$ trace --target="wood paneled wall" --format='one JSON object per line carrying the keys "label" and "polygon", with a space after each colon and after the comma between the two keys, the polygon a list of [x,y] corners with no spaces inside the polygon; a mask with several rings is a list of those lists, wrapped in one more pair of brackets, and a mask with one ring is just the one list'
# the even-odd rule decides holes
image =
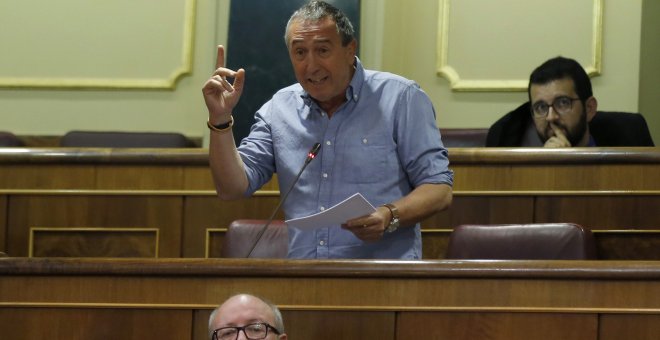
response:
{"label": "wood paneled wall", "polygon": [[[219,253],[218,249],[208,249],[221,243],[223,230],[235,219],[267,219],[279,200],[276,182],[272,182],[250,198],[229,202],[221,201],[215,196],[205,149],[53,149],[13,148],[0,150],[0,250],[14,256],[60,256],[202,257]],[[455,171],[454,201],[451,209],[422,221],[424,258],[443,258],[450,229],[462,224],[494,224],[552,222],[578,223],[595,231],[601,259],[660,259],[660,215],[654,212],[660,210],[660,153],[654,148],[577,148],[569,150],[519,149],[457,149],[450,149],[451,168]]]}
{"label": "wood paneled wall", "polygon": [[67,339],[207,339],[207,322],[211,310],[231,295],[245,291],[267,298],[282,308],[287,333],[291,339],[468,339],[517,340],[526,339],[601,340],[617,339],[656,340],[660,327],[660,263],[644,261],[368,261],[360,260],[318,261],[207,259],[153,259],[149,260],[0,258],[0,327],[3,338],[33,340],[46,338]]}

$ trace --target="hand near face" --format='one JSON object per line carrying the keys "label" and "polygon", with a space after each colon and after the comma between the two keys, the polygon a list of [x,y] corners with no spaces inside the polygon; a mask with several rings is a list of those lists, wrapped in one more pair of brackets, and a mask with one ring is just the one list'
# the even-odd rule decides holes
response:
{"label": "hand near face", "polygon": [[377,241],[381,239],[388,224],[391,217],[390,214],[389,209],[383,207],[379,207],[376,211],[369,215],[349,220],[344,224],[342,224],[342,228],[353,232],[358,239],[365,241]]}
{"label": "hand near face", "polygon": [[[206,82],[202,90],[205,102],[209,112],[209,119],[211,123],[218,124],[228,120],[229,116],[239,100],[244,88],[245,72],[242,68],[237,71],[230,70],[224,67],[224,46],[218,46],[216,66],[216,69],[212,75]],[[234,78],[233,84],[228,81],[227,78]]]}
{"label": "hand near face", "polygon": [[550,123],[550,126],[554,133],[554,135],[548,139],[544,145],[544,147],[556,148],[565,147],[570,147],[572,146],[568,139],[562,130],[557,126],[553,123]]}

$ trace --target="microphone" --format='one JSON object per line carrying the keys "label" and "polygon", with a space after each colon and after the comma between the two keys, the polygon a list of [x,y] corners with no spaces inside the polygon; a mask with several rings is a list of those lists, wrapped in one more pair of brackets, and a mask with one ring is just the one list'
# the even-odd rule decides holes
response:
{"label": "microphone", "polygon": [[257,245],[261,239],[267,228],[272,222],[277,212],[292,190],[299,179],[302,173],[307,166],[317,155],[321,148],[321,144],[317,142],[313,146],[310,150],[304,163],[294,180],[272,213],[269,219],[261,229],[258,234],[257,239],[251,247],[249,252],[246,258],[250,258]]}

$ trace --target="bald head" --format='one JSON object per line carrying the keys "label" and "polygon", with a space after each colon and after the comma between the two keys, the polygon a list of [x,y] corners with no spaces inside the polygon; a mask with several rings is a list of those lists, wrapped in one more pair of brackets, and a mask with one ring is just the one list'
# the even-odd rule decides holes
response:
{"label": "bald head", "polygon": [[213,311],[209,319],[209,334],[212,335],[213,331],[221,327],[236,326],[242,326],[253,323],[268,323],[277,329],[283,336],[278,337],[273,333],[269,333],[268,339],[286,339],[284,332],[284,327],[280,311],[276,306],[258,297],[247,294],[239,294],[233,296],[228,299]]}

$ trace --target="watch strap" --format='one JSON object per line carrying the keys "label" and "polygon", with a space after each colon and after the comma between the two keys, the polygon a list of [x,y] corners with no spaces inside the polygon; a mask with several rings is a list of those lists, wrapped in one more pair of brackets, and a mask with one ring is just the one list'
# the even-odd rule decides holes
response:
{"label": "watch strap", "polygon": [[395,231],[399,226],[400,222],[400,218],[399,216],[398,209],[394,205],[390,203],[383,204],[383,206],[387,208],[388,208],[391,214],[391,218],[389,223],[385,230],[387,233]]}

